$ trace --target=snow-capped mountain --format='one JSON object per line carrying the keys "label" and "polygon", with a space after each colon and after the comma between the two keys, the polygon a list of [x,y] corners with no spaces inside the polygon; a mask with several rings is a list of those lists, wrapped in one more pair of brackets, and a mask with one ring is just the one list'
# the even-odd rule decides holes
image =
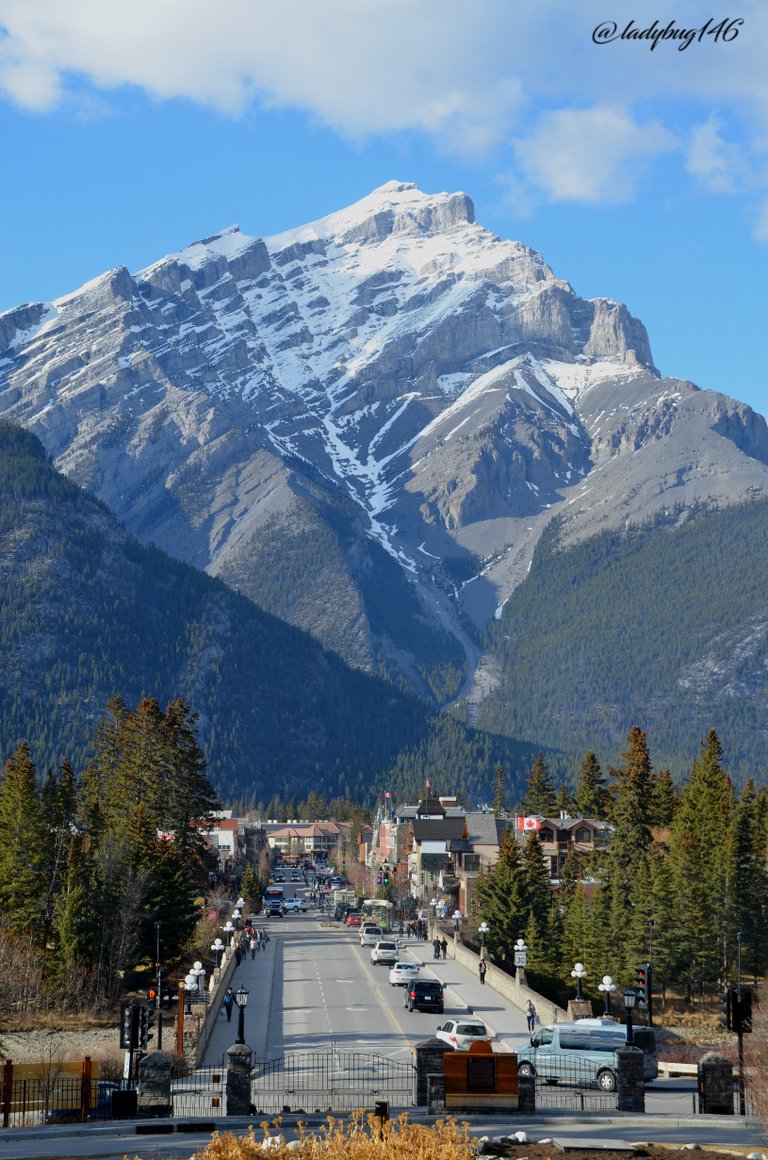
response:
{"label": "snow-capped mountain", "polygon": [[[35,431],[60,469],[105,501],[137,536],[228,580],[259,603],[312,632],[356,664],[398,670],[442,700],[456,692],[463,663],[478,658],[461,613],[482,628],[524,575],[537,539],[555,514],[564,515],[566,539],[646,519],[661,509],[753,497],[768,491],[768,437],[765,422],[745,405],[658,374],[644,327],[622,305],[607,299],[584,300],[550,270],[539,254],[519,242],[501,240],[475,222],[472,202],[463,193],[427,195],[411,184],[390,182],[345,210],[275,237],[254,239],[233,226],[137,272],[116,268],[55,302],[27,304],[0,316],[0,414]],[[439,686],[434,673],[447,663],[452,675]]]}

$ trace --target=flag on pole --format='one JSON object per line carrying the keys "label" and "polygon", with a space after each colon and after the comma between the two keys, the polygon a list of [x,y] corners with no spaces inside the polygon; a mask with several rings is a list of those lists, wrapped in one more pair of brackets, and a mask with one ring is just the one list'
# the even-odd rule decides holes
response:
{"label": "flag on pole", "polygon": [[428,778],[425,782],[425,787],[428,791],[431,787],[431,784]]}
{"label": "flag on pole", "polygon": [[385,798],[391,798],[391,793],[388,791],[386,791],[385,794]]}
{"label": "flag on pole", "polygon": [[520,831],[536,831],[540,830],[542,826],[541,819],[533,816],[518,816],[516,819],[516,828]]}

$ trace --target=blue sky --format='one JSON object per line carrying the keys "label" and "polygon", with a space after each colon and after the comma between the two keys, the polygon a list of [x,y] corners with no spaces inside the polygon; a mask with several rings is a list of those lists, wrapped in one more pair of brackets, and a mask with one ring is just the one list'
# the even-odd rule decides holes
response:
{"label": "blue sky", "polygon": [[725,392],[768,414],[768,384],[763,366],[768,232],[768,4],[747,0],[736,9],[683,0],[567,0],[141,0],[0,0],[0,131],[2,138],[0,309],[62,295],[110,267],[123,264],[134,270],[236,221],[250,235],[273,234],[345,206],[391,179],[414,181],[427,192],[462,189],[474,199],[478,220],[503,237],[516,238],[540,250],[548,264],[583,297],[616,297],[646,324],[658,369]]}

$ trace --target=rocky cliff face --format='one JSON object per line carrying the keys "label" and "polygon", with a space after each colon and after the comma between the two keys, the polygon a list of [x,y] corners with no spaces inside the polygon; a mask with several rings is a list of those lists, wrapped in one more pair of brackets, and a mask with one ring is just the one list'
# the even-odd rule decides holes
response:
{"label": "rocky cliff face", "polygon": [[[763,419],[727,398],[657,374],[644,328],[620,303],[582,300],[530,248],[499,239],[475,222],[472,202],[463,194],[425,195],[413,185],[391,182],[348,209],[273,238],[250,238],[233,226],[137,273],[115,269],[53,304],[27,304],[0,317],[0,414],[35,431],[60,469],[103,499],[135,534],[214,574],[220,574],[264,606],[309,629],[356,664],[400,672],[441,698],[456,690],[463,655],[474,661],[476,651],[459,623],[462,610],[481,628],[520,579],[540,531],[556,511],[566,511],[569,537],[647,517],[664,505],[730,501],[768,488],[768,437]],[[432,677],[446,659],[455,673],[439,694]]]}

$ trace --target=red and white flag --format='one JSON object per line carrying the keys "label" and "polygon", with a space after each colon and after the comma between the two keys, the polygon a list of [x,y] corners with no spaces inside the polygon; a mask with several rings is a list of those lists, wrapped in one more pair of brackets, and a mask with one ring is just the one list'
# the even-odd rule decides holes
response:
{"label": "red and white flag", "polygon": [[428,778],[425,782],[425,787],[428,791],[431,787],[431,784]]}
{"label": "red and white flag", "polygon": [[391,798],[391,793],[388,791],[386,791],[385,794],[385,798]]}
{"label": "red and white flag", "polygon": [[537,831],[541,829],[542,824],[540,818],[533,816],[518,816],[516,820],[517,829],[521,831]]}

